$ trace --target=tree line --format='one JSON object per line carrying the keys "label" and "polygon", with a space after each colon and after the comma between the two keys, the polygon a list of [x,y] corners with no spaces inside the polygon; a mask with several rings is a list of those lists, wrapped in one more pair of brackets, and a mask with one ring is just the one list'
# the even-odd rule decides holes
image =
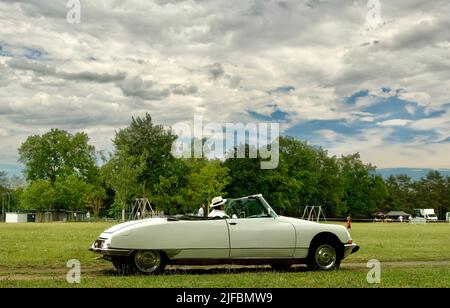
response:
{"label": "tree line", "polygon": [[[261,193],[279,214],[290,216],[301,216],[305,206],[321,206],[327,217],[344,217],[351,215],[356,218],[369,218],[374,211],[402,210],[412,214],[414,208],[433,208],[442,219],[450,208],[450,180],[435,170],[416,182],[404,175],[392,176],[386,180],[376,173],[376,166],[362,162],[359,153],[338,157],[332,156],[325,150],[287,136],[279,138],[279,167],[272,170],[260,169],[261,157],[240,159],[231,153],[225,160],[193,159],[178,159],[171,154],[172,146],[177,138],[170,129],[154,124],[150,114],[141,117],[133,118],[127,127],[116,132],[113,139],[114,151],[110,153],[97,152],[89,142],[89,136],[83,132],[72,134],[64,130],[54,129],[42,135],[29,136],[19,149],[19,161],[25,165],[24,174],[28,185],[11,185],[5,172],[0,172],[0,193],[10,192],[14,209],[30,209],[40,211],[53,211],[90,212],[95,216],[123,217],[125,211],[136,198],[147,197],[155,209],[170,214],[195,212],[202,203],[208,204],[214,196],[239,197]],[[247,152],[251,150],[248,145],[239,145]]]}

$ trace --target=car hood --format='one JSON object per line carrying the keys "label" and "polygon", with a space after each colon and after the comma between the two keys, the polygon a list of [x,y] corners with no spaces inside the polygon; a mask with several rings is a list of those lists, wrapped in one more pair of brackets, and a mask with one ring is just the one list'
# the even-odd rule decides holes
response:
{"label": "car hood", "polygon": [[128,229],[133,229],[133,227],[135,227],[143,225],[151,225],[162,224],[166,222],[166,219],[160,218],[149,218],[147,219],[138,220],[132,221],[124,222],[109,228],[104,231],[103,233],[107,234],[111,234],[120,231],[124,231]]}
{"label": "car hood", "polygon": [[346,243],[352,239],[350,234],[346,228],[342,225],[330,224],[326,224],[309,221],[289,217],[279,216],[280,221],[291,223],[295,226],[301,225],[308,229],[313,229],[318,231],[327,232],[333,232],[340,239],[342,243]]}
{"label": "car hood", "polygon": [[283,222],[295,223],[312,224],[318,224],[318,223],[310,221],[294,218],[282,216],[278,216],[278,219]]}

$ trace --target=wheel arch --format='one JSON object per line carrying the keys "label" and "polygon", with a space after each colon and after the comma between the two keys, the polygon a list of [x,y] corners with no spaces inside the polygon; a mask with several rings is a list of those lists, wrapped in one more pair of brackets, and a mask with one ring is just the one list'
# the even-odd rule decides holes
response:
{"label": "wheel arch", "polygon": [[337,235],[331,232],[328,232],[324,231],[326,232],[321,232],[315,235],[311,241],[308,250],[308,256],[309,258],[310,254],[315,246],[321,243],[327,243],[332,244],[335,249],[337,254],[338,260],[342,260],[344,255],[344,246],[339,239]]}

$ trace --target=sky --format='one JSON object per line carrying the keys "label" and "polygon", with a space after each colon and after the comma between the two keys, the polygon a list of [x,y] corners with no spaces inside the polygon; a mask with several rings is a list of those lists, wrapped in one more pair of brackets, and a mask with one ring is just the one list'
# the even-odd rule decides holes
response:
{"label": "sky", "polygon": [[116,130],[127,125],[132,117],[150,113],[155,122],[169,126],[179,122],[192,122],[195,114],[203,116],[205,122],[280,122],[282,133],[325,148],[334,156],[359,152],[363,160],[379,167],[450,168],[450,34],[450,1],[416,0],[338,0],[242,0],[238,1],[218,0],[117,0],[81,1],[80,24],[68,23],[68,0],[0,0],[0,170],[18,170],[17,149],[29,135],[40,134],[57,127],[71,132],[86,131],[97,150],[113,150],[111,141]]}

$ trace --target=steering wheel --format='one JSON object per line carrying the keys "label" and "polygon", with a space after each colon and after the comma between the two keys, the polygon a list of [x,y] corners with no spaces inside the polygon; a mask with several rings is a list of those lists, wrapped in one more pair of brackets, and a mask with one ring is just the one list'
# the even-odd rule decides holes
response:
{"label": "steering wheel", "polygon": [[241,211],[238,216],[240,218],[246,218],[245,212],[243,211]]}

